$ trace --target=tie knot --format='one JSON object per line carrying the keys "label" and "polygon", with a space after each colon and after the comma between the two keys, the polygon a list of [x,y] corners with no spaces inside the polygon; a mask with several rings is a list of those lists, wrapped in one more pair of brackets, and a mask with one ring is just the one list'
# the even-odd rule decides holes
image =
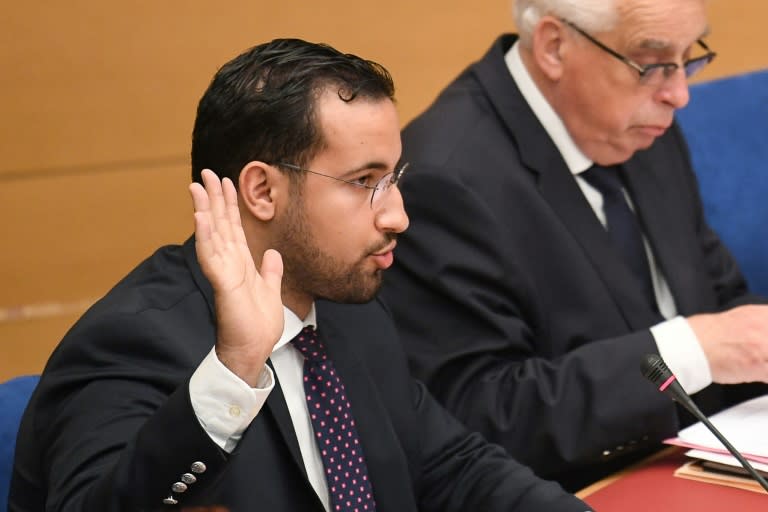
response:
{"label": "tie knot", "polygon": [[316,329],[310,325],[301,330],[292,341],[295,348],[299,350],[306,359],[310,361],[323,361],[327,359],[325,348],[318,338]]}
{"label": "tie knot", "polygon": [[598,190],[603,195],[615,194],[621,191],[623,186],[618,166],[606,167],[595,164],[586,171],[584,171],[581,175],[587,182]]}

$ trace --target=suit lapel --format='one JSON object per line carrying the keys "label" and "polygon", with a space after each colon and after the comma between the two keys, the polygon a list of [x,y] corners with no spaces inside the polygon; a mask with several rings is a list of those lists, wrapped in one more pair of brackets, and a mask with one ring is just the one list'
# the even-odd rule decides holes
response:
{"label": "suit lapel", "polygon": [[661,271],[674,297],[677,310],[682,313],[690,312],[700,303],[701,297],[696,285],[707,281],[695,275],[690,275],[696,271],[689,265],[681,265],[681,262],[692,262],[691,249],[698,243],[685,234],[691,230],[680,224],[685,223],[686,212],[678,211],[679,199],[675,190],[662,182],[661,173],[671,171],[663,167],[670,164],[659,164],[663,159],[653,155],[653,150],[638,152],[624,167],[627,187],[635,205],[635,210],[654,253],[656,264]]}
{"label": "suit lapel", "polygon": [[268,359],[268,364],[273,371],[276,381],[273,389],[268,396],[266,404],[268,410],[276,422],[279,431],[291,454],[293,460],[299,468],[302,474],[308,482],[308,478],[293,424],[287,406],[278,378],[271,361]]}
{"label": "suit lapel", "polygon": [[[640,287],[635,284],[635,277],[612,241],[609,234],[598,219],[572,175],[563,162],[556,167],[550,167],[539,174],[539,191],[558,216],[565,227],[577,242],[610,293],[628,325],[634,329],[644,328],[658,321],[657,315],[648,305]],[[564,253],[565,258],[570,256]],[[553,145],[552,151],[556,151]]]}

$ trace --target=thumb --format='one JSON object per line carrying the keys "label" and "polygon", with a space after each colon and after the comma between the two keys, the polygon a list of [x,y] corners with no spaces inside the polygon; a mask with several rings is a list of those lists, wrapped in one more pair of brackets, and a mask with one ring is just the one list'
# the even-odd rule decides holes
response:
{"label": "thumb", "polygon": [[282,258],[279,252],[273,249],[268,249],[263,256],[259,273],[270,288],[279,292],[281,288],[281,284],[283,273],[283,263]]}

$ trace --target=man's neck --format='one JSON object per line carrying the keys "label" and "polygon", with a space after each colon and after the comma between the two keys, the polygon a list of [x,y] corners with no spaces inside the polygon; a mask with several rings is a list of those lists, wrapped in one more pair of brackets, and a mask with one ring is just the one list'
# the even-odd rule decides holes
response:
{"label": "man's neck", "polygon": [[298,293],[288,290],[286,286],[283,286],[282,293],[282,301],[285,307],[292,311],[300,320],[305,320],[310,311],[314,300],[309,295]]}

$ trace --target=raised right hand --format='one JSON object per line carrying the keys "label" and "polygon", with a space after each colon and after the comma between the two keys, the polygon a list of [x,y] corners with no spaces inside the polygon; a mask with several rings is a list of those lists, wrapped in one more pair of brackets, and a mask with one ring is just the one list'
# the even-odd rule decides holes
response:
{"label": "raised right hand", "polygon": [[214,291],[217,326],[216,353],[221,362],[253,388],[256,384],[265,364],[282,332],[284,319],[281,297],[282,259],[278,252],[270,249],[263,254],[260,270],[257,270],[242,227],[237,200],[237,192],[231,180],[225,178],[221,181],[211,170],[202,170],[203,186],[193,182],[189,188],[193,199],[197,258],[205,275],[211,283]]}

